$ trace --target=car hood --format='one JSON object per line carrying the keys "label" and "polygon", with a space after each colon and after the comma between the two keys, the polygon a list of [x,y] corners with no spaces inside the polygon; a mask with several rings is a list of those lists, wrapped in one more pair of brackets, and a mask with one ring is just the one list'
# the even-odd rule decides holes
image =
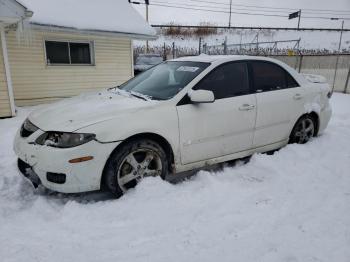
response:
{"label": "car hood", "polygon": [[146,101],[142,99],[131,96],[125,92],[104,90],[99,92],[87,93],[71,98],[65,99],[61,101],[41,108],[31,113],[28,118],[35,125],[42,130],[47,131],[53,131],[72,132],[91,125],[118,117],[122,114],[133,113],[146,108],[153,107],[160,102],[158,101]]}

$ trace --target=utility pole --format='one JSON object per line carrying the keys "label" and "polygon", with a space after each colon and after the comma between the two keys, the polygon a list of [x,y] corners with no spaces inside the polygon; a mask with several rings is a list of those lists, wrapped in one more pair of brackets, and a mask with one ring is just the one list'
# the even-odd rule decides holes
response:
{"label": "utility pole", "polygon": [[300,25],[301,13],[301,9],[299,10],[298,21],[298,31],[300,27]]}
{"label": "utility pole", "polygon": [[[146,5],[146,20],[148,24],[149,22],[149,0],[144,0],[144,4]],[[138,5],[142,4],[141,2],[137,1],[128,0],[129,3],[132,4],[138,4]],[[146,53],[148,53],[149,49],[148,39],[147,41],[146,39]]]}
{"label": "utility pole", "polygon": [[[341,29],[339,42],[338,49],[337,57],[336,59],[335,70],[333,82],[332,93],[333,93],[335,87],[335,83],[337,74],[338,65],[340,53],[342,40],[344,25],[344,20],[342,20],[342,24]],[[338,20],[340,19],[332,18],[330,19],[333,20]]]}
{"label": "utility pole", "polygon": [[[148,24],[149,22],[149,8],[148,10],[149,6],[149,0],[145,0],[146,8],[146,20]],[[146,53],[150,52],[149,51],[149,44],[147,39],[146,41]]]}
{"label": "utility pole", "polygon": [[231,18],[232,4],[232,0],[230,0],[230,7],[229,20],[229,27],[231,27]]}

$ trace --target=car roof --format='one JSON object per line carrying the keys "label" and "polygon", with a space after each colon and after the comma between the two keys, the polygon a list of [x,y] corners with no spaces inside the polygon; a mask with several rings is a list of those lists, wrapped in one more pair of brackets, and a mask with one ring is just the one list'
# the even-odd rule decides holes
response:
{"label": "car roof", "polygon": [[277,62],[278,60],[270,58],[258,56],[238,55],[212,55],[200,54],[202,55],[194,56],[190,56],[178,58],[169,61],[181,61],[202,62],[209,63],[218,62],[224,62],[240,60],[259,60],[266,61]]}

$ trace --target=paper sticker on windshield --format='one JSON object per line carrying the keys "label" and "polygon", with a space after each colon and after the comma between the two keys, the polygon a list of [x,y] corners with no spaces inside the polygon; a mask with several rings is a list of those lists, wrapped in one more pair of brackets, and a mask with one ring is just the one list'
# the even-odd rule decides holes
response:
{"label": "paper sticker on windshield", "polygon": [[200,68],[198,67],[184,66],[180,66],[176,71],[189,72],[195,72]]}

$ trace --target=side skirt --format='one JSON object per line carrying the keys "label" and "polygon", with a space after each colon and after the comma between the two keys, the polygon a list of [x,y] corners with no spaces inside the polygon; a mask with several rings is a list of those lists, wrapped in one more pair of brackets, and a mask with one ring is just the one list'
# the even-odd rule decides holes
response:
{"label": "side skirt", "polygon": [[236,153],[223,156],[216,158],[211,159],[192,163],[184,165],[179,165],[175,167],[176,173],[175,171],[174,175],[192,170],[201,169],[201,168],[233,160],[246,157],[254,154],[255,153],[261,153],[270,151],[278,149],[288,144],[288,139],[286,140],[280,141],[275,143],[269,144],[261,147],[255,148],[250,149],[245,151],[241,151]]}

